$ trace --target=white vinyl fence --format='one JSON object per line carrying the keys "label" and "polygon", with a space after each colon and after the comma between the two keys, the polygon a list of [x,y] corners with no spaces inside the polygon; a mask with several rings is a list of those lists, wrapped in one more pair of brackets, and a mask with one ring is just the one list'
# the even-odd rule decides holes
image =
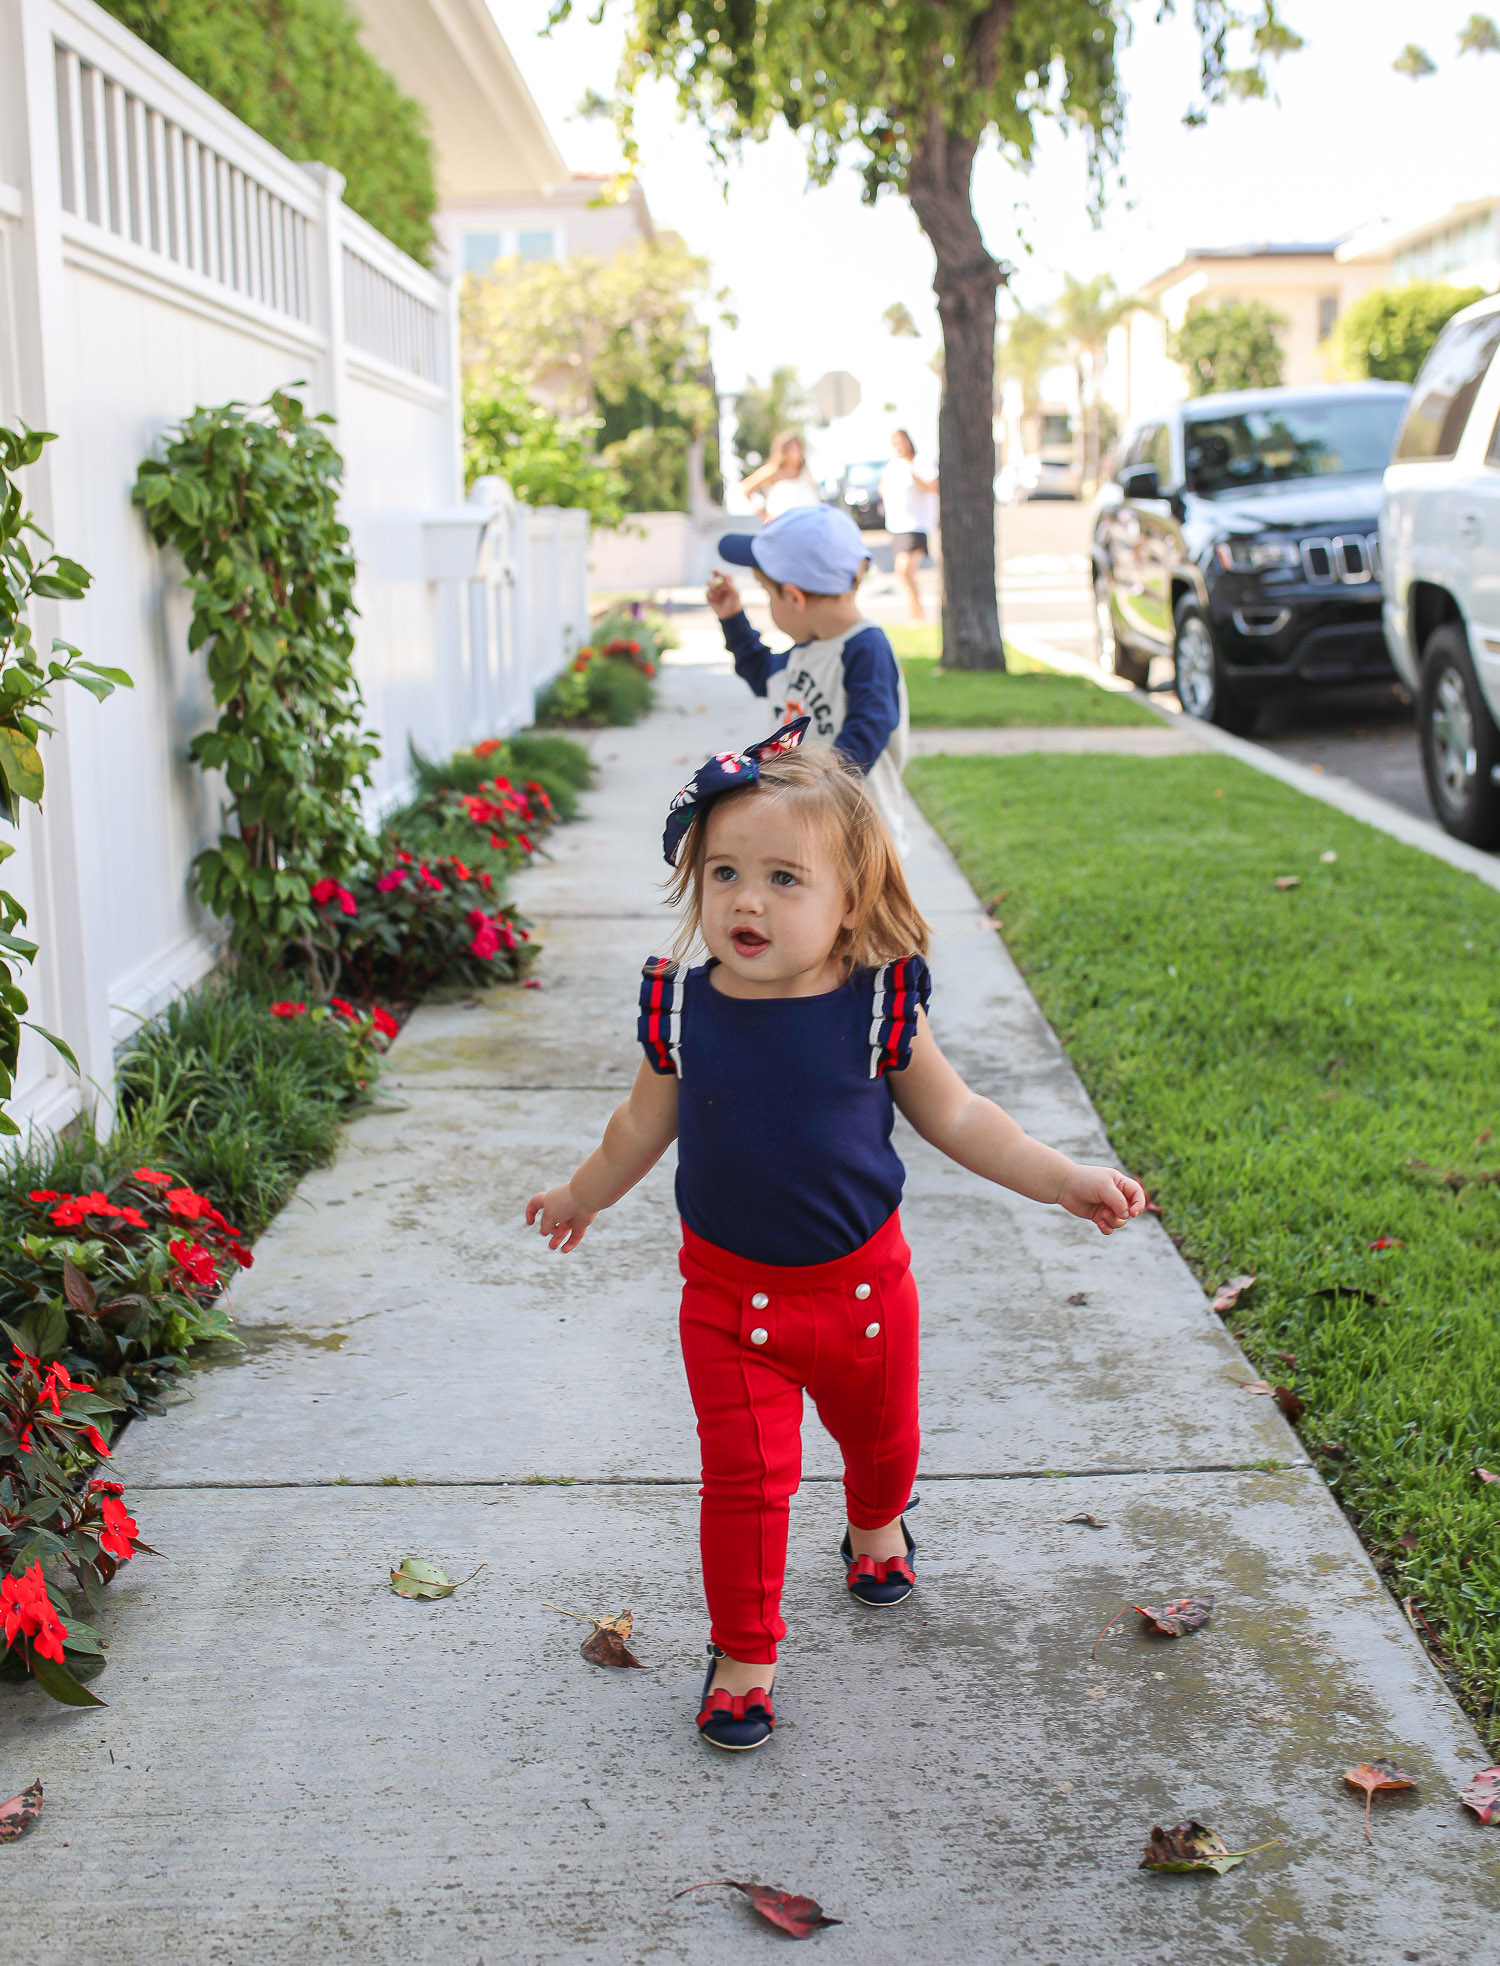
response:
{"label": "white vinyl fence", "polygon": [[38,1039],[26,1038],[16,1111],[54,1124],[111,1086],[113,1049],[123,1035],[212,965],[219,933],[190,896],[189,863],[219,829],[219,791],[187,759],[188,740],[215,715],[200,656],[189,656],[181,564],[154,548],[129,498],[137,467],[168,427],[200,405],[256,400],[293,383],[312,408],[332,415],[345,464],[342,510],[359,558],[357,669],[382,750],[376,805],[401,797],[410,740],[432,755],[527,722],[535,694],[587,637],[587,521],[582,513],[520,507],[497,480],[463,501],[455,293],[342,205],[338,173],[288,161],[88,0],[0,0],[0,420],[58,432],[24,486],[40,524],[95,576],[86,602],[37,606],[38,641],[60,633],[94,660],[128,669],[136,685],[101,706],[71,691],[48,747],[45,812],[26,811],[6,883],[25,901],[42,954],[30,977],[33,1017],[69,1040],[82,1065],[83,1086]]}

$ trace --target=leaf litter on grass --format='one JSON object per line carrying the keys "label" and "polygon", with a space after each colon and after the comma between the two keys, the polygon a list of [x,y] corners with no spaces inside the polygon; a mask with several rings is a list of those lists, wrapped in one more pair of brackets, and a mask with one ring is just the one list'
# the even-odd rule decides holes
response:
{"label": "leaf litter on grass", "polygon": [[1364,1790],[1366,1794],[1364,1833],[1367,1842],[1372,1842],[1370,1830],[1370,1812],[1375,1793],[1389,1793],[1416,1788],[1415,1780],[1388,1761],[1378,1760],[1360,1764],[1346,1771],[1343,1779],[1349,1786]]}
{"label": "leaf litter on grass", "polygon": [[677,1898],[705,1888],[732,1888],[744,1894],[759,1914],[795,1939],[807,1939],[815,1929],[842,1924],[842,1920],[828,1916],[814,1899],[756,1883],[722,1879],[704,1881],[674,1893]]}
{"label": "leaf litter on grass", "polygon": [[1257,1281],[1255,1273],[1247,1273],[1232,1278],[1220,1286],[1213,1299],[1211,1309],[1221,1315],[1234,1308],[1240,1299]]}

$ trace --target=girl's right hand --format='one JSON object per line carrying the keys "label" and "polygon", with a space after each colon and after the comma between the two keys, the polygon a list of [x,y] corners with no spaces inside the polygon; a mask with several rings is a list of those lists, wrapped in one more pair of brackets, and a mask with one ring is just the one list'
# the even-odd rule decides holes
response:
{"label": "girl's right hand", "polygon": [[733,579],[720,569],[715,568],[707,585],[705,598],[712,611],[721,619],[727,619],[742,611],[743,603],[737,586]]}
{"label": "girl's right hand", "polygon": [[567,1253],[576,1248],[595,1219],[597,1211],[583,1209],[576,1202],[570,1184],[564,1184],[532,1197],[526,1206],[525,1219],[528,1227],[537,1223],[541,1235],[548,1240],[552,1250]]}

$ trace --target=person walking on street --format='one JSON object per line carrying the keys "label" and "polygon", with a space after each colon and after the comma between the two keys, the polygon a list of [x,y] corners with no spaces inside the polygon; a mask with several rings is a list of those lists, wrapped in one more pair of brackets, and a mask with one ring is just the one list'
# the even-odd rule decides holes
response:
{"label": "person walking on street", "polygon": [[930,536],[937,531],[939,481],[936,466],[919,459],[909,433],[902,427],[892,433],[894,455],[883,471],[880,487],[886,525],[894,550],[895,572],[906,593],[910,620],[922,623],[924,616],[915,576],[924,556],[930,552]]}
{"label": "person walking on street", "polygon": [[[713,1747],[744,1752],[770,1740],[791,1496],[799,1486],[804,1391],[843,1453],[845,1517],[839,1556],[850,1602],[886,1611],[915,1589],[914,1540],[906,1524],[918,1460],[918,1298],[899,1215],[905,1172],[891,1139],[896,1108],[927,1142],[982,1178],[1090,1221],[1107,1236],[1143,1210],[1141,1186],[1111,1166],[1083,1165],[1034,1139],[994,1103],[970,1089],[940,1051],[927,1020],[929,935],[862,774],[830,747],[800,749],[805,716],[744,751],[711,758],[672,801],[662,842],[681,919],[676,957],[704,945],[708,961],[685,970],[668,957],[644,965],[637,1036],[644,1053],[631,1094],[611,1116],[601,1144],[567,1182],[530,1197],[524,1215],[554,1250],[575,1250],[601,1210],[621,1200],[677,1140],[676,1200],[682,1221],[680,1334],[702,1452],[700,1551],[712,1635],[696,1728]],[[982,1265],[989,1230],[978,1194],[973,1201],[975,1262]]]}
{"label": "person walking on street", "polygon": [[820,504],[822,500],[818,484],[806,463],[803,442],[796,431],[779,432],[773,440],[769,458],[742,481],[741,490],[756,504],[769,521],[795,508]]}

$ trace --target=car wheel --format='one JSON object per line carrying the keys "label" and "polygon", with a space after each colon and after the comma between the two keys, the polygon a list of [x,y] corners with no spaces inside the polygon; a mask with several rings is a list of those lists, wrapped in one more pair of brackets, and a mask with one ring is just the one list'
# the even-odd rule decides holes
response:
{"label": "car wheel", "polygon": [[1175,616],[1174,668],[1177,694],[1183,710],[1189,715],[1237,734],[1245,734],[1255,725],[1256,707],[1224,687],[1222,665],[1208,620],[1195,602],[1185,600],[1179,603]]}
{"label": "car wheel", "polygon": [[1463,626],[1448,623],[1435,631],[1424,648],[1418,714],[1425,779],[1433,806],[1442,826],[1452,835],[1482,849],[1500,845],[1500,789],[1492,776],[1500,762],[1500,735],[1479,687]]}
{"label": "car wheel", "polygon": [[1148,678],[1149,664],[1120,642],[1114,621],[1107,583],[1096,577],[1094,588],[1096,659],[1102,671],[1119,677],[1137,687],[1144,687]]}

